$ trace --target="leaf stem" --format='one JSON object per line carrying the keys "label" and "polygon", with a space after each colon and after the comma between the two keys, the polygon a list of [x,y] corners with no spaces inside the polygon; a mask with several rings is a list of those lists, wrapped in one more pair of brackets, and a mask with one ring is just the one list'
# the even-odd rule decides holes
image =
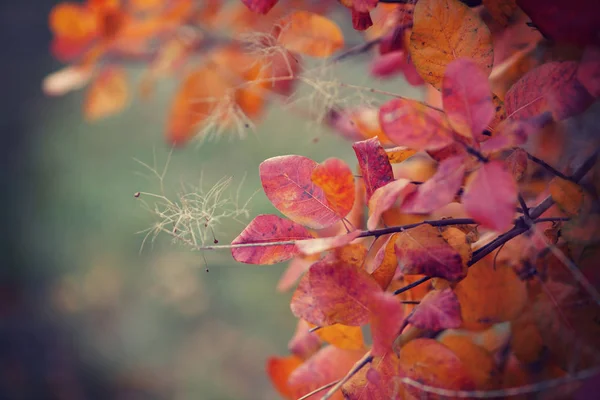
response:
{"label": "leaf stem", "polygon": [[345,376],[322,397],[322,400],[326,400],[332,397],[341,387],[345,383],[349,380],[358,372],[365,366],[370,363],[374,359],[369,350],[352,368]]}

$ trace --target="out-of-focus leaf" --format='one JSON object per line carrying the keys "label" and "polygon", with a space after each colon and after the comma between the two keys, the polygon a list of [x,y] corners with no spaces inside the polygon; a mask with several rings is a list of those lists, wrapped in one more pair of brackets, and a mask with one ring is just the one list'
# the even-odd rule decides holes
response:
{"label": "out-of-focus leaf", "polygon": [[125,69],[118,67],[111,67],[103,70],[100,73],[93,81],[87,90],[84,105],[84,114],[86,118],[91,121],[107,117],[121,111],[129,104],[130,96],[126,73]]}
{"label": "out-of-focus leaf", "polygon": [[433,290],[426,295],[408,318],[408,322],[421,329],[436,331],[452,328],[458,328],[461,324],[461,320],[460,305],[458,300],[451,288],[440,290]]}
{"label": "out-of-focus leaf", "polygon": [[321,252],[335,248],[338,248],[347,245],[359,236],[361,232],[360,230],[356,230],[347,234],[330,237],[303,240],[296,242],[296,248],[304,254],[308,255],[317,254]]}
{"label": "out-of-focus leaf", "polygon": [[311,327],[304,319],[299,319],[297,324],[295,333],[287,345],[290,352],[304,360],[308,359],[311,356],[318,351],[321,346],[321,341],[315,332],[310,332]]}
{"label": "out-of-focus leaf", "polygon": [[288,383],[288,380],[293,371],[294,371],[303,363],[302,359],[294,355],[292,355],[285,357],[270,357],[267,361],[267,373],[273,385],[280,395],[287,399],[294,399],[293,393]]}
{"label": "out-of-focus leaf", "polygon": [[327,57],[344,46],[344,40],[342,32],[336,23],[327,18],[317,14],[305,11],[295,11],[290,15],[282,19],[278,24],[280,30],[277,36],[278,42],[285,46],[288,50],[315,57]]}
{"label": "out-of-focus leaf", "polygon": [[376,357],[383,356],[393,352],[392,346],[396,337],[400,334],[400,330],[403,324],[403,312],[402,305],[397,297],[389,293],[380,292],[372,296],[370,307],[371,309],[370,322],[371,334],[373,341],[373,346],[371,350],[372,355]]}

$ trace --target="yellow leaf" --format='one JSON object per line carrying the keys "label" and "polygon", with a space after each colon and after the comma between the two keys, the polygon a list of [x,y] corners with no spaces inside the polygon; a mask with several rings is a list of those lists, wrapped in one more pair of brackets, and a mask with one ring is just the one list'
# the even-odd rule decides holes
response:
{"label": "yellow leaf", "polygon": [[285,46],[288,50],[315,57],[327,57],[344,46],[344,42],[343,33],[337,24],[327,18],[314,13],[303,11],[298,11],[283,19],[279,22],[280,30],[278,37],[278,42]]}
{"label": "yellow leaf", "polygon": [[410,41],[410,49],[412,60],[422,79],[439,89],[447,65],[454,60],[463,57],[470,58],[489,76],[493,63],[493,50],[491,33],[486,25],[476,12],[458,0],[420,0],[415,7],[414,14],[414,26]]}

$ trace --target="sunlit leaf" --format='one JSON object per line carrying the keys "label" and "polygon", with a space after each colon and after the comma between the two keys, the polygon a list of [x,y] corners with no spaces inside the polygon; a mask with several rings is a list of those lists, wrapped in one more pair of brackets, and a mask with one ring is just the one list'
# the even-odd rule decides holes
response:
{"label": "sunlit leaf", "polygon": [[454,130],[465,137],[480,139],[482,133],[494,116],[494,106],[492,102],[492,95],[488,79],[488,74],[484,73],[478,65],[470,59],[461,58],[451,62],[447,67],[442,82],[443,107],[449,122]]}
{"label": "sunlit leaf", "polygon": [[454,141],[451,128],[442,112],[431,108],[415,100],[399,99],[394,99],[383,105],[380,109],[380,122],[384,132],[394,143],[400,146],[405,146],[417,150],[435,150],[440,149],[450,144]]}
{"label": "sunlit leaf", "polygon": [[266,246],[261,245],[265,243],[283,241],[292,241],[312,238],[312,236],[306,228],[292,221],[273,215],[257,215],[248,225],[232,242],[232,245],[243,244],[250,244],[254,243],[258,246],[232,248],[231,251],[234,259],[240,262],[251,264],[259,264],[264,265],[278,263],[292,258],[297,252],[295,245],[291,244]]}
{"label": "sunlit leaf", "polygon": [[451,328],[458,328],[461,324],[460,304],[456,296],[450,288],[442,290],[435,290],[428,293],[421,301],[408,318],[408,322],[417,327],[423,329],[435,331]]}
{"label": "sunlit leaf", "polygon": [[42,86],[44,93],[49,96],[61,96],[71,91],[80,89],[86,85],[89,82],[93,75],[92,69],[83,67],[68,66],[50,74],[44,78]]}
{"label": "sunlit leaf", "polygon": [[316,254],[328,250],[344,246],[350,243],[360,235],[361,231],[359,229],[346,234],[337,236],[304,240],[296,242],[296,247],[301,253],[309,255]]}
{"label": "sunlit leaf", "polygon": [[344,41],[343,35],[339,26],[329,19],[323,16],[313,13],[305,11],[296,11],[280,21],[279,26],[280,31],[277,37],[278,42],[285,46],[288,50],[315,57],[327,57],[344,46]]}
{"label": "sunlit leaf", "polygon": [[316,229],[323,228],[331,225],[342,218],[328,203],[325,194],[322,189],[313,183],[312,174],[319,164],[303,156],[289,155],[270,158],[262,162],[259,167],[261,182],[266,195],[276,208],[289,218],[298,223]]}
{"label": "sunlit leaf", "polygon": [[463,3],[457,0],[421,0],[416,4],[414,12],[414,25],[410,41],[411,57],[419,73],[424,80],[439,89],[446,67],[454,60],[463,57],[472,59],[488,77],[491,71],[493,63],[493,54],[492,39],[489,29],[476,12]]}
{"label": "sunlit leaf", "polygon": [[396,257],[395,244],[398,233],[395,233],[390,235],[385,243],[377,253],[372,263],[371,272],[370,270],[371,275],[380,285],[384,290],[389,286],[396,272],[398,262]]}
{"label": "sunlit leaf", "polygon": [[358,350],[365,349],[365,345],[361,328],[357,326],[348,326],[340,324],[333,324],[335,325],[326,326],[319,329],[314,332],[321,340],[341,349],[354,350]]}
{"label": "sunlit leaf", "polygon": [[467,181],[462,199],[464,205],[467,212],[472,218],[483,226],[498,231],[503,231],[509,228],[515,215],[515,211],[517,196],[517,187],[514,179],[512,175],[501,161],[492,161],[485,164],[471,175]]}
{"label": "sunlit leaf", "polygon": [[86,119],[91,121],[107,117],[121,111],[129,104],[130,98],[129,87],[125,70],[119,67],[112,67],[102,70],[100,73],[93,81],[87,91],[84,103],[84,112]]}
{"label": "sunlit leaf", "polygon": [[267,361],[267,373],[273,385],[280,395],[287,399],[294,399],[292,391],[288,383],[289,376],[303,363],[302,359],[294,355],[292,355],[285,357],[270,357]]}
{"label": "sunlit leaf", "polygon": [[349,166],[342,160],[335,158],[329,158],[315,168],[312,173],[311,179],[313,183],[322,189],[328,204],[340,217],[345,217],[353,207],[355,199],[355,195],[354,176]]}

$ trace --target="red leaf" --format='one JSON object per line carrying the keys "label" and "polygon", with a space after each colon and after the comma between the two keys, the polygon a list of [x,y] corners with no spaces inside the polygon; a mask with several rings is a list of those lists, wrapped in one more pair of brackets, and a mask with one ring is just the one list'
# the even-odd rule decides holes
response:
{"label": "red leaf", "polygon": [[312,173],[311,178],[312,182],[323,190],[328,204],[341,218],[345,217],[353,207],[355,199],[355,195],[354,176],[349,166],[342,160],[335,158],[329,158],[315,168]]}
{"label": "red leaf", "polygon": [[309,268],[312,263],[316,261],[307,257],[299,256],[295,256],[290,262],[290,263],[278,282],[277,286],[277,290],[281,292],[289,290],[296,282]]}
{"label": "red leaf", "polygon": [[388,136],[391,141],[400,146],[406,146],[416,150],[433,150],[440,149],[452,143],[453,139],[452,130],[443,113],[414,100],[398,99],[394,99],[383,105],[380,109],[380,123],[384,133]]}
{"label": "red leaf", "polygon": [[360,230],[356,230],[344,235],[304,240],[296,242],[296,248],[304,254],[309,255],[316,254],[328,250],[344,246],[350,243],[360,235],[361,231]]}
{"label": "red leaf", "polygon": [[255,12],[261,14],[267,14],[276,4],[279,0],[242,0],[242,1],[250,11]]}
{"label": "red leaf", "polygon": [[464,157],[460,156],[457,156],[448,158],[441,162],[435,174],[428,180],[417,187],[416,191],[408,195],[405,199],[400,209],[403,213],[422,214],[428,214],[439,208],[448,204],[453,201],[462,184],[465,171],[464,161]]}
{"label": "red leaf", "polygon": [[400,394],[399,359],[394,353],[389,353],[384,357],[375,357],[369,366],[362,369],[350,379],[347,383],[342,386],[342,392],[347,400],[398,400],[402,399]]}
{"label": "red leaf", "polygon": [[321,340],[315,332],[310,332],[310,326],[304,319],[299,319],[297,325],[294,335],[287,345],[290,352],[304,360],[308,359],[311,356],[318,351],[321,346]]}
{"label": "red leaf", "polygon": [[399,179],[384,186],[377,189],[369,201],[369,209],[371,214],[367,222],[367,228],[371,230],[375,229],[377,226],[383,213],[393,207],[398,200],[400,205],[404,199],[416,190],[416,185],[412,184],[408,179]]}
{"label": "red leaf", "polygon": [[463,278],[466,274],[461,256],[456,250],[445,241],[438,228],[428,225],[422,225],[412,229],[398,233],[395,244],[396,252],[400,269],[404,274],[411,275],[415,275],[420,274],[443,278],[452,281],[457,281]]}
{"label": "red leaf", "polygon": [[394,76],[401,72],[406,57],[404,51],[393,51],[395,52],[390,52],[377,57],[371,62],[370,69],[370,74],[375,77],[380,78],[389,78]]}
{"label": "red leaf", "polygon": [[525,144],[530,136],[535,133],[545,125],[552,122],[552,116],[550,112],[545,112],[530,118],[518,120],[510,119],[502,121],[498,126],[492,138],[482,143],[480,148],[482,152],[494,152]]}
{"label": "red leaf", "polygon": [[385,293],[381,292],[374,295],[371,301],[371,307],[370,324],[373,341],[373,346],[371,352],[373,356],[384,356],[388,353],[393,353],[392,347],[395,339],[400,334],[400,330],[403,324],[403,316],[402,305],[396,297],[389,293]]}
{"label": "red leaf", "polygon": [[593,97],[600,97],[600,47],[596,46],[588,46],[585,50],[577,71],[577,78]]}
{"label": "red leaf", "polygon": [[354,9],[351,10],[352,21],[354,29],[360,31],[364,31],[374,24],[373,23],[369,12],[359,12]]}
{"label": "red leaf", "polygon": [[[232,245],[243,244],[259,244],[280,241],[289,241],[313,238],[306,228],[289,220],[281,218],[275,215],[258,215],[255,219],[251,221],[245,229],[232,241]],[[231,249],[233,257],[237,261],[250,264],[259,264],[264,265],[273,264],[287,260],[293,257],[297,252],[294,244],[281,245],[259,246],[233,248]]]}
{"label": "red leaf", "polygon": [[311,294],[319,308],[324,313],[325,325],[339,323],[350,326],[360,326],[369,322],[369,300],[373,294],[383,290],[377,283],[365,270],[340,262],[335,263],[319,262],[312,265],[308,273],[311,290]]}
{"label": "red leaf", "polygon": [[[354,350],[340,349],[331,345],[323,348],[298,368],[290,375],[288,383],[293,395],[295,399],[299,398],[328,383],[342,378],[364,354],[364,350]],[[310,397],[314,399],[319,398],[325,393],[320,392],[316,397]]]}
{"label": "red leaf", "polygon": [[370,199],[375,190],[385,185],[394,180],[392,168],[388,158],[387,154],[377,138],[370,139],[354,143],[353,148],[358,160],[362,176],[365,185],[367,201]]}
{"label": "red leaf", "polygon": [[259,169],[260,176],[265,193],[276,208],[289,218],[296,222],[311,228],[320,229],[331,225],[343,218],[328,204],[325,194],[322,189],[313,183],[311,179],[313,172],[318,166],[316,162],[305,157],[294,155],[289,155],[270,158],[261,163]]}
{"label": "red leaf", "polygon": [[520,119],[537,115],[550,110],[556,120],[561,120],[581,113],[587,109],[594,99],[577,78],[578,63],[573,61],[553,62],[544,64],[530,71],[512,86],[505,96],[505,107],[509,117]]}
{"label": "red leaf", "polygon": [[430,292],[422,299],[420,303],[414,310],[412,314],[408,316],[408,322],[418,328],[427,330],[438,331],[443,329],[456,328],[460,327],[462,321],[461,316],[460,303],[451,288],[440,290],[434,290]]}
{"label": "red leaf", "polygon": [[451,62],[446,69],[442,82],[442,91],[443,107],[450,124],[455,131],[466,137],[471,137],[479,140],[483,139],[482,133],[492,119],[495,113],[495,108],[492,102],[492,96],[487,74],[471,59],[461,58]]}
{"label": "red leaf", "polygon": [[267,361],[267,367],[266,365],[267,372],[275,389],[284,397],[288,399],[294,399],[292,390],[288,384],[288,380],[293,371],[297,369],[302,363],[302,359],[294,355],[284,357],[270,357]]}
{"label": "red leaf", "polygon": [[560,0],[517,0],[517,5],[530,17],[532,22],[535,26],[544,36],[554,41],[564,42],[577,45],[583,45],[591,43],[598,43],[598,28],[600,25],[600,15],[597,8],[598,4],[596,0],[572,0],[568,1]]}
{"label": "red leaf", "polygon": [[503,231],[509,228],[512,223],[515,213],[515,209],[517,197],[517,187],[512,175],[501,161],[492,161],[485,164],[471,175],[468,179],[462,199],[467,214],[483,226],[498,231]]}

